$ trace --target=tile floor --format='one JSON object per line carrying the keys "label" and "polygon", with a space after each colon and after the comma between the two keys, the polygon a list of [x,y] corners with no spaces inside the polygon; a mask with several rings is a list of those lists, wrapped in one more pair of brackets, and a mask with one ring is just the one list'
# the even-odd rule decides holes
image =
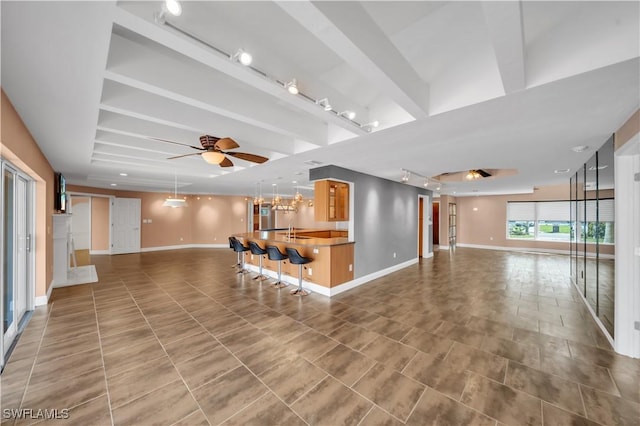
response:
{"label": "tile floor", "polygon": [[[54,289],[49,306],[37,308],[0,378],[2,408],[69,409],[69,418],[56,424],[91,425],[207,425],[375,425],[382,424],[499,425],[637,424],[640,417],[640,362],[615,354],[588,314],[568,278],[568,257],[459,248],[454,252],[435,252],[435,257],[330,299],[317,295],[300,298],[233,272],[235,254],[227,249],[196,249],[128,255],[92,257],[99,275],[99,283]],[[20,419],[15,424],[30,424],[38,420]],[[2,425],[15,423],[3,415]]]}

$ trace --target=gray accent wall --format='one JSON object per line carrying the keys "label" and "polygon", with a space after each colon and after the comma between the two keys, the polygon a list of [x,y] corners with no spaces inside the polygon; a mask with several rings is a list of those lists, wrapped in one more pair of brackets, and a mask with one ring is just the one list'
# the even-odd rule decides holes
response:
{"label": "gray accent wall", "polygon": [[[354,238],[355,243],[354,264],[354,279],[418,258],[418,195],[429,195],[429,203],[424,205],[424,214],[430,216],[432,211],[432,191],[397,182],[368,175],[332,165],[309,170],[310,181],[332,179],[353,183],[352,187],[354,204],[349,216],[354,220]],[[428,246],[423,248],[423,253],[432,252],[432,242],[431,227],[429,227]],[[396,257],[392,257],[395,251]]]}

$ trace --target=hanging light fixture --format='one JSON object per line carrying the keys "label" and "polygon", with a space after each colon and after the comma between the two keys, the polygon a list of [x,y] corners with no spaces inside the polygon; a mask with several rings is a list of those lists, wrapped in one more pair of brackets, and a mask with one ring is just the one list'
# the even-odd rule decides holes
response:
{"label": "hanging light fixture", "polygon": [[262,195],[261,188],[261,184],[259,181],[256,185],[256,196],[253,201],[253,204],[256,205],[260,205],[264,203],[264,199]]}
{"label": "hanging light fixture", "polygon": [[326,111],[328,112],[332,110],[332,106],[330,104],[328,100],[328,98],[322,98],[324,99],[316,100],[316,104],[317,104],[323,107],[324,111]]}
{"label": "hanging light fixture", "polygon": [[403,175],[401,179],[402,183],[407,183],[409,181],[410,177],[410,172],[407,170],[403,170]]}
{"label": "hanging light fixture", "polygon": [[177,173],[175,174],[174,183],[174,194],[173,198],[169,197],[164,201],[163,206],[167,207],[176,208],[180,208],[187,207],[186,199],[182,198],[178,198],[177,195]]}
{"label": "hanging light fixture", "polygon": [[303,200],[303,196],[299,191],[297,181],[292,182],[296,184],[296,190],[295,194],[293,198],[293,202],[297,203],[301,203]]}
{"label": "hanging light fixture", "polygon": [[353,120],[355,118],[356,114],[355,112],[348,110],[346,110],[339,113],[338,112],[338,116],[342,116],[348,118],[349,120]]}

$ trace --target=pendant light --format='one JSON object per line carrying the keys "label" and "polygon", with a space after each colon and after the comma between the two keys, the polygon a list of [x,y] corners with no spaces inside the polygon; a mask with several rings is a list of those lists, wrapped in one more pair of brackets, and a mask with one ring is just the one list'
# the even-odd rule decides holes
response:
{"label": "pendant light", "polygon": [[185,199],[178,198],[177,195],[177,173],[175,174],[174,183],[174,196],[173,198],[169,197],[164,201],[163,206],[167,207],[176,208],[180,208],[187,207],[187,204]]}

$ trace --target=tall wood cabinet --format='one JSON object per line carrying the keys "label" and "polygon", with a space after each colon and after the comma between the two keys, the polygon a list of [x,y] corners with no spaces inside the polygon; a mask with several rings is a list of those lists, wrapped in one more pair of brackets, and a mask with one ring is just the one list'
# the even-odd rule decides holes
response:
{"label": "tall wood cabinet", "polygon": [[314,195],[315,201],[314,213],[315,221],[319,222],[336,221],[349,221],[349,184],[347,183],[329,180],[315,181]]}

